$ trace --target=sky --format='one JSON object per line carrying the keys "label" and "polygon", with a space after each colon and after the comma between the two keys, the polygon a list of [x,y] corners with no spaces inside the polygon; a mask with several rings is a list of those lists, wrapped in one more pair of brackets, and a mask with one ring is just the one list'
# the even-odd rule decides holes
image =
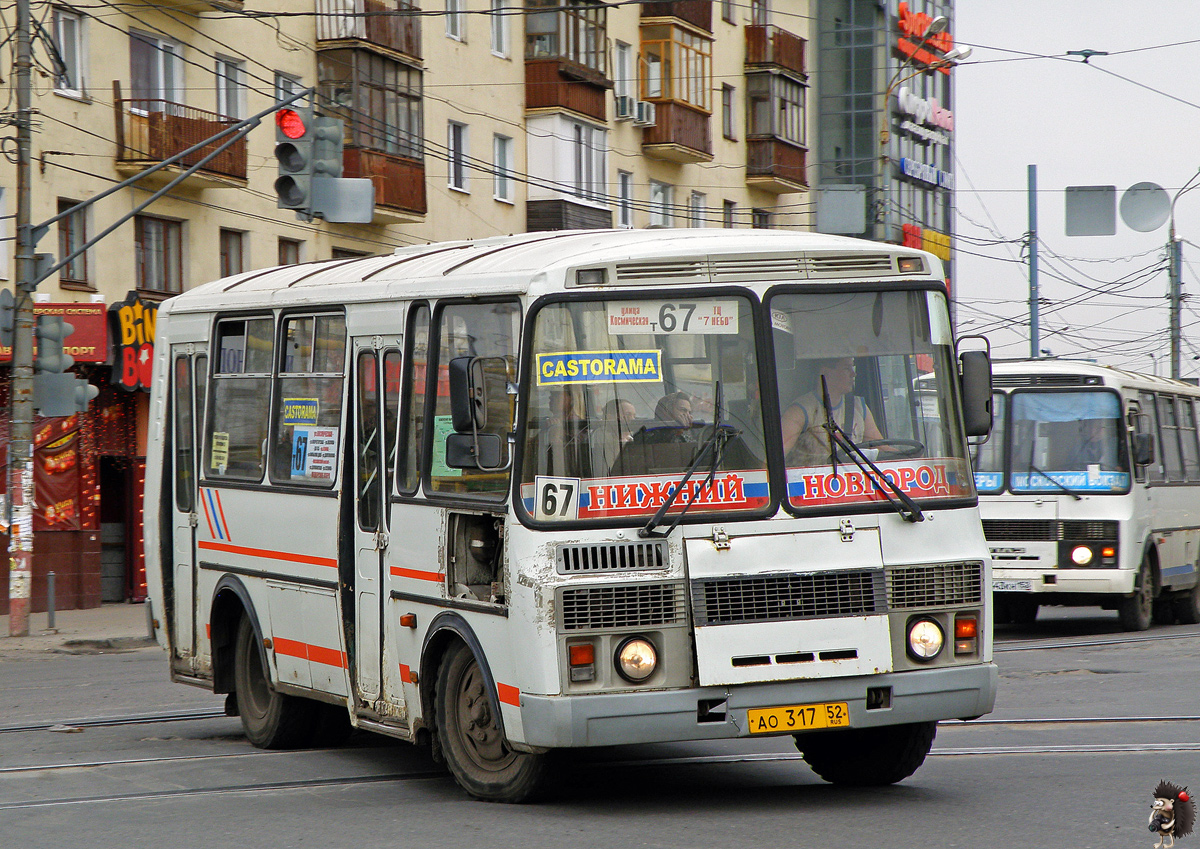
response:
{"label": "sky", "polygon": [[[1169,225],[1150,232],[1136,232],[1118,219],[1114,237],[1065,236],[1064,188],[1071,185],[1114,185],[1119,199],[1136,182],[1158,183],[1173,197],[1200,171],[1200,1],[1190,0],[1135,2],[1108,0],[956,0],[952,31],[956,45],[973,47],[972,56],[955,70],[956,267],[957,332],[986,334],[995,358],[1029,357],[1029,270],[1023,240],[1028,231],[1027,165],[1037,165],[1040,311],[1040,345],[1054,356],[1082,357],[1138,371],[1170,375],[1166,256]],[[1181,377],[1200,377],[1200,188],[1180,194],[1174,206],[1176,236],[1183,240]],[[1086,64],[1066,51],[1107,51],[1108,56],[1092,56]]]}

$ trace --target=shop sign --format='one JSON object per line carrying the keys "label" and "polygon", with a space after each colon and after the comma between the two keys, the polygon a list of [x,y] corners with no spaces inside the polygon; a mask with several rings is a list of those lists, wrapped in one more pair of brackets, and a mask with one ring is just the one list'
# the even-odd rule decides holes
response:
{"label": "shop sign", "polygon": [[903,238],[902,244],[906,247],[911,247],[927,251],[944,261],[949,261],[951,257],[949,235],[929,229],[924,229],[914,224],[903,224],[902,228]]}
{"label": "shop sign", "polygon": [[900,169],[903,175],[927,184],[948,189],[954,189],[953,173],[941,170],[934,166],[909,158],[900,158]]}
{"label": "shop sign", "polygon": [[[73,333],[64,340],[63,351],[79,363],[102,363],[108,361],[106,310],[105,304],[97,303],[34,303],[34,316],[48,315],[60,316],[73,327]],[[0,345],[0,362],[10,362],[12,357],[12,347]],[[33,347],[36,353],[36,339]]]}
{"label": "shop sign", "polygon": [[[897,49],[907,57],[911,57],[913,61],[928,65],[939,60],[940,56],[953,48],[953,36],[948,32],[937,33],[926,39],[924,36],[933,18],[925,13],[915,13],[910,10],[908,2],[900,2],[898,9],[898,25],[901,35],[897,40]],[[949,69],[945,67],[937,69],[944,74],[949,74]]]}
{"label": "shop sign", "polygon": [[136,292],[130,291],[123,302],[109,306],[109,315],[112,332],[113,362],[112,380],[114,384],[128,391],[150,391],[154,353],[154,343],[158,303],[143,301]]}
{"label": "shop sign", "polygon": [[941,106],[937,98],[923,98],[915,93],[907,86],[902,86],[898,91],[897,104],[901,112],[912,116],[917,123],[940,128],[952,132],[954,128],[954,119],[952,111]]}

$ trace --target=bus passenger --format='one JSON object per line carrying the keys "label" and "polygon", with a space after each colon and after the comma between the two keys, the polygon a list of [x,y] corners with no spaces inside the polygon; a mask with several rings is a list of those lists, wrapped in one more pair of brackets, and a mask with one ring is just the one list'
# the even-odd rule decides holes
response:
{"label": "bus passenger", "polygon": [[551,476],[581,477],[588,476],[586,457],[587,439],[587,423],[576,412],[575,396],[570,389],[553,389],[549,394],[549,415],[540,424],[538,473]]}
{"label": "bus passenger", "polygon": [[870,410],[861,397],[852,395],[856,374],[855,360],[851,356],[817,361],[817,372],[812,389],[796,398],[782,413],[783,444],[787,464],[791,466],[806,466],[828,462],[830,455],[829,437],[825,427],[826,414],[822,398],[822,376],[828,393],[830,415],[856,444],[866,440],[879,440],[883,438]]}

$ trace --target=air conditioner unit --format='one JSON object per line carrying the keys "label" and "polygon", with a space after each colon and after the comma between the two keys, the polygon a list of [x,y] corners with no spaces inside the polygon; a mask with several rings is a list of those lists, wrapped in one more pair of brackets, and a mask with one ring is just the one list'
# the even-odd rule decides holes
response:
{"label": "air conditioner unit", "polygon": [[637,101],[635,106],[634,117],[634,121],[635,125],[644,126],[654,126],[656,121],[656,107],[655,103],[646,101]]}
{"label": "air conditioner unit", "polygon": [[615,119],[620,121],[624,120],[628,120],[634,117],[635,101],[633,97],[626,95],[615,95]]}

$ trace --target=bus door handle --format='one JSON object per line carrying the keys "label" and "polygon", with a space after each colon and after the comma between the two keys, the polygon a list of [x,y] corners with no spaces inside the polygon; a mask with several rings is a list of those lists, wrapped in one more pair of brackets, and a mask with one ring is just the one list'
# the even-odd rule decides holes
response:
{"label": "bus door handle", "polygon": [[384,531],[378,531],[375,535],[375,545],[378,550],[384,550],[388,547],[389,541],[389,535]]}
{"label": "bus door handle", "polygon": [[188,514],[188,523],[191,528],[195,529],[198,525],[198,516],[196,512],[192,512]]}

